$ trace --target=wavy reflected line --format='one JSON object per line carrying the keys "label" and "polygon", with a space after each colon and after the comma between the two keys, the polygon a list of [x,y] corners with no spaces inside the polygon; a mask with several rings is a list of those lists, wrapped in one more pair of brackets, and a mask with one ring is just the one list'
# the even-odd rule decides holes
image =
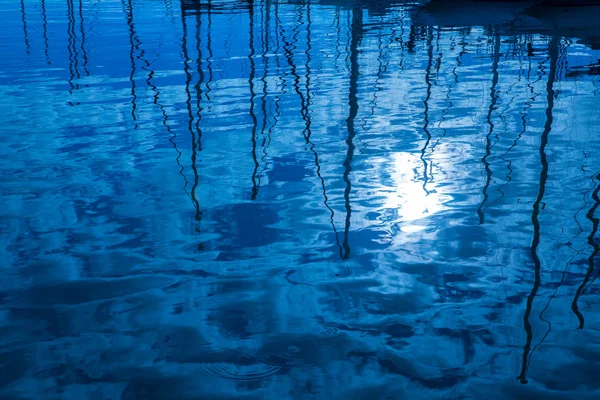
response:
{"label": "wavy reflected line", "polygon": [[[427,184],[429,180],[428,173],[428,166],[427,161],[425,158],[425,154],[432,138],[429,128],[430,121],[429,114],[429,102],[431,98],[432,91],[431,72],[433,64],[433,32],[431,27],[428,27],[427,42],[427,54],[428,60],[425,73],[426,93],[426,97],[423,102],[424,106],[424,120],[423,131],[427,137],[424,145],[421,150],[420,158],[423,165],[423,183],[422,187],[427,196],[431,193],[427,188]],[[411,28],[411,36],[412,34],[412,26]]]}
{"label": "wavy reflected line", "polygon": [[531,70],[531,59],[529,62],[529,69],[527,78],[528,82],[527,86],[530,92],[534,95],[528,98],[523,109],[520,112],[522,123],[522,128],[511,145],[503,154],[499,156],[500,159],[507,163],[506,167],[509,173],[505,174],[506,182],[499,186],[497,190],[502,195],[484,208],[486,209],[496,204],[505,195],[503,190],[512,180],[512,174],[514,171],[512,167],[512,162],[509,158],[507,161],[506,157],[511,150],[517,146],[520,140],[527,131],[528,126],[527,123],[528,112],[539,95],[539,93],[533,93],[535,83],[539,82],[543,76],[543,71],[541,68],[543,62],[541,62],[539,67],[540,73],[538,79],[532,84],[530,80]]}
{"label": "wavy reflected line", "polygon": [[84,25],[85,23],[83,15],[83,11],[82,0],[79,0],[78,5],[79,18],[80,22],[79,27],[81,38],[81,47],[83,62],[82,68],[86,75],[86,76],[90,76],[90,73],[87,67],[89,61],[88,56],[86,49],[85,36],[85,32]]}
{"label": "wavy reflected line", "polygon": [[[262,87],[262,93],[260,101],[261,105],[261,126],[260,133],[262,152],[263,153],[261,157],[260,162],[264,161],[268,155],[267,150],[267,138],[265,134],[268,122],[267,102],[268,90],[268,83],[267,79],[269,72],[269,58],[267,54],[269,50],[269,32],[268,3],[267,4],[267,15],[265,20],[264,7],[261,7],[260,20],[260,26],[265,28],[261,30],[260,43],[262,49],[261,58],[263,66],[263,72],[260,79]],[[265,169],[263,168],[259,173],[257,168],[257,174],[260,178],[260,172]]]}
{"label": "wavy reflected line", "polygon": [[[558,291],[563,284],[569,267],[574,259],[581,254],[581,250],[578,250],[573,247],[572,243],[583,231],[583,229],[579,223],[578,218],[579,213],[584,209],[587,204],[586,197],[593,188],[584,193],[584,205],[578,209],[574,216],[574,219],[580,230],[565,244],[570,248],[576,252],[572,256],[566,263],[559,283],[548,300],[545,307],[540,313],[539,318],[549,326],[545,334],[532,350],[530,354],[530,359],[535,351],[545,340],[549,335],[552,329],[552,322],[543,317],[546,311],[547,311],[553,299],[555,298]],[[583,166],[581,170],[585,173]]]}
{"label": "wavy reflected line", "polygon": [[593,250],[588,259],[588,267],[584,279],[578,288],[574,297],[571,308],[575,315],[577,316],[579,323],[578,329],[584,329],[585,320],[583,315],[579,309],[578,304],[579,298],[584,294],[586,286],[595,268],[595,259],[600,252],[600,246],[595,237],[598,231],[599,223],[600,222],[599,218],[595,217],[595,213],[600,205],[600,199],[599,195],[600,191],[600,174],[597,174],[595,178],[597,182],[596,187],[592,194],[592,199],[594,200],[594,204],[586,214],[586,218],[591,222],[592,226],[591,232],[587,239],[588,244],[593,248]]}
{"label": "wavy reflected line", "polygon": [[201,33],[202,23],[202,17],[200,13],[195,13],[196,23],[196,37],[195,35],[197,60],[196,61],[196,72],[198,76],[198,79],[194,85],[194,87],[196,94],[196,110],[195,131],[198,137],[197,142],[198,150],[203,151],[201,123],[203,107],[202,106],[202,98],[203,94],[202,85],[206,79],[202,65],[203,54],[202,53],[202,37]]}
{"label": "wavy reflected line", "polygon": [[128,27],[131,34],[130,40],[135,43],[137,47],[140,51],[136,54],[136,58],[143,63],[142,69],[147,72],[146,81],[147,85],[154,94],[152,98],[153,100],[153,104],[159,107],[162,115],[162,124],[170,135],[169,141],[177,153],[176,162],[179,167],[179,173],[182,177],[184,181],[184,185],[183,190],[190,199],[193,199],[187,189],[188,181],[184,173],[184,168],[180,161],[181,159],[182,153],[178,148],[175,140],[177,136],[176,132],[172,128],[168,121],[169,119],[165,106],[160,101],[160,92],[155,82],[155,72],[152,68],[150,63],[144,56],[144,51],[142,48],[142,43],[136,34],[133,9],[133,5],[129,4],[125,9],[126,16],[129,20],[129,24]]}
{"label": "wavy reflected line", "polygon": [[[454,106],[453,102],[451,100],[451,95],[455,84],[458,84],[458,75],[456,71],[460,63],[457,56],[456,60],[457,62],[455,66],[453,67],[452,74],[455,78],[453,81],[453,83],[448,85],[448,89],[446,93],[445,100],[448,105],[443,109],[440,117],[440,121],[437,126],[437,127],[442,129],[442,134],[431,147],[430,151],[432,155],[439,144],[441,140],[445,138],[447,134],[447,129],[441,125],[446,121],[446,117],[449,112]],[[441,55],[440,53],[440,65],[441,63]]]}
{"label": "wavy reflected line", "polygon": [[[69,77],[68,82],[70,89],[68,94],[73,94],[74,90],[79,88],[78,84],[76,85],[72,82],[78,77],[78,54],[76,50],[75,26],[73,4],[72,0],[67,0],[67,36],[68,34],[67,46],[69,62]],[[74,103],[69,103],[72,105]]]}
{"label": "wavy reflected line", "polygon": [[353,8],[351,14],[352,14],[351,33],[351,40],[349,48],[350,73],[349,92],[349,97],[348,101],[349,107],[349,114],[346,122],[348,134],[346,139],[347,151],[343,165],[344,167],[343,180],[346,184],[344,192],[344,201],[346,213],[344,232],[344,237],[342,245],[344,252],[342,259],[348,259],[351,253],[351,249],[349,243],[349,233],[351,226],[351,222],[352,210],[350,202],[350,196],[352,189],[352,184],[350,179],[350,175],[352,171],[352,164],[355,148],[353,141],[356,136],[355,123],[359,108],[358,101],[358,82],[359,76],[358,53],[358,46],[361,40],[363,30],[362,9],[358,8]]}
{"label": "wavy reflected line", "polygon": [[207,46],[208,56],[206,60],[208,73],[208,80],[206,83],[206,90],[205,95],[208,102],[212,101],[210,95],[212,89],[211,85],[213,81],[213,70],[212,65],[214,57],[212,46],[212,0],[208,0],[207,7]]}
{"label": "wavy reflected line", "polygon": [[[194,176],[194,180],[192,185],[191,194],[192,201],[195,211],[195,220],[200,224],[202,217],[202,213],[200,207],[199,201],[196,195],[196,190],[199,184],[199,177],[197,165],[198,152],[196,136],[194,128],[194,114],[192,108],[192,97],[191,93],[192,79],[192,74],[190,70],[190,58],[188,50],[188,32],[187,23],[185,17],[182,12],[181,18],[182,24],[182,39],[181,44],[182,54],[184,61],[184,72],[186,79],[185,84],[186,102],[186,108],[188,112],[188,123],[187,127],[191,137],[191,149],[192,153],[191,160],[191,168]],[[198,248],[202,250],[203,246],[201,243]]]}
{"label": "wavy reflected line", "polygon": [[479,217],[479,223],[480,225],[485,223],[485,215],[483,207],[486,205],[489,197],[488,191],[490,186],[493,173],[490,166],[488,159],[491,154],[491,136],[494,131],[495,126],[492,120],[493,111],[495,110],[498,99],[497,86],[499,79],[499,74],[498,69],[499,65],[501,40],[500,33],[496,32],[494,36],[494,51],[492,69],[493,78],[490,93],[491,100],[486,118],[489,128],[486,138],[486,151],[480,162],[483,162],[486,175],[486,181],[482,192],[483,194],[483,199],[478,208],[477,213]]}
{"label": "wavy reflected line", "polygon": [[[453,106],[450,96],[453,88],[453,84],[450,84],[446,93],[445,101],[448,105],[441,113],[440,120],[437,125],[437,128],[440,128],[442,124],[446,121],[446,116],[448,112]],[[442,135],[433,144],[430,148],[430,153],[432,157],[429,167],[430,173],[430,182],[434,182],[434,175],[433,168],[434,164],[433,160],[433,156],[435,149],[439,144],[446,136],[447,132],[446,128],[442,128]],[[441,36],[441,31],[439,28],[437,31],[436,44],[436,48],[439,54],[439,56],[436,62],[436,80],[439,75],[442,63],[443,57],[443,53],[439,51],[439,43]],[[453,74],[456,74],[456,70],[457,66],[453,67]]]}
{"label": "wavy reflected line", "polygon": [[335,12],[334,17],[335,24],[336,28],[336,42],[335,51],[336,49],[335,65],[336,71],[339,72],[338,63],[342,53],[339,48],[341,43],[341,17],[340,8],[338,7]]}
{"label": "wavy reflected line", "polygon": [[129,55],[131,68],[129,78],[131,85],[131,97],[132,95],[131,103],[132,107],[131,112],[132,119],[134,122],[134,129],[140,128],[137,122],[138,118],[137,113],[137,100],[135,76],[136,71],[135,56],[136,53],[139,49],[139,44],[134,42],[135,33],[133,23],[133,10],[131,0],[122,0],[122,7],[126,17],[126,21],[128,28],[128,33],[130,45]]}
{"label": "wavy reflected line", "polygon": [[404,40],[404,32],[405,34],[404,25],[405,11],[402,11],[399,18],[400,22],[400,36],[396,38],[396,31],[395,25],[392,25],[390,38],[389,42],[388,47],[394,42],[398,42],[400,49],[400,61],[398,65],[400,70],[400,71],[404,71],[404,59],[405,55]]}
{"label": "wavy reflected line", "polygon": [[[439,77],[439,74],[441,67],[443,55],[440,51],[439,43],[441,35],[441,30],[438,28],[435,42],[436,50],[439,56],[435,61],[435,79],[432,83],[437,86],[437,81]],[[433,158],[434,150],[435,146],[440,142],[441,138],[437,138],[439,139],[430,147],[430,152],[431,158],[429,164],[429,177],[428,182],[434,182],[434,174],[433,170],[434,164]],[[445,136],[445,129],[443,132],[443,136]],[[439,128],[439,122],[438,125]]]}
{"label": "wavy reflected line", "polygon": [[533,337],[533,333],[530,319],[533,303],[539,289],[541,282],[541,261],[538,255],[537,251],[540,241],[541,234],[539,218],[540,206],[544,197],[549,165],[547,160],[546,149],[548,142],[549,133],[551,132],[553,120],[553,111],[555,95],[554,84],[556,78],[556,74],[558,51],[558,41],[557,37],[552,37],[549,47],[549,53],[550,65],[546,87],[547,97],[546,119],[541,137],[541,141],[539,150],[541,167],[538,194],[533,205],[532,218],[531,216],[534,232],[531,248],[531,253],[534,265],[534,282],[530,293],[527,299],[526,309],[524,317],[524,329],[526,336],[526,342],[523,349],[522,366],[521,372],[517,379],[523,384],[528,383],[526,376],[530,363],[529,354]]}
{"label": "wavy reflected line", "polygon": [[248,81],[250,89],[250,109],[249,111],[252,122],[252,130],[251,134],[252,150],[251,152],[254,165],[252,176],[251,178],[252,184],[251,200],[255,200],[258,195],[260,184],[260,177],[257,176],[259,165],[257,154],[257,134],[258,120],[254,110],[256,94],[254,90],[254,81],[256,74],[256,67],[254,59],[256,53],[254,46],[254,0],[249,0],[249,43],[250,53],[248,57],[250,64],[250,73]]}
{"label": "wavy reflected line", "polygon": [[[267,162],[265,161],[267,157],[267,152],[272,140],[272,134],[280,119],[281,113],[280,101],[281,99],[279,92],[276,93],[274,104],[275,109],[273,117],[273,122],[269,127],[267,134],[266,143],[263,149],[263,155],[260,162],[264,162],[264,166],[260,173],[263,173],[267,168]],[[279,37],[276,32],[279,32],[278,3],[274,3],[275,23],[275,41],[276,45],[275,54],[276,72],[279,72],[281,68],[279,55],[280,47]],[[270,16],[270,1],[267,4],[267,17],[266,22],[267,38],[270,34],[269,24]],[[286,86],[286,81],[282,77],[282,92],[285,92]]]}
{"label": "wavy reflected line", "polygon": [[[330,223],[334,232],[336,243],[340,251],[340,257],[344,258],[344,253],[339,242],[339,235],[334,222],[334,218],[335,214],[328,202],[329,198],[327,194],[324,178],[322,177],[319,156],[311,139],[312,131],[311,124],[312,126],[311,116],[309,110],[309,102],[300,89],[300,77],[293,59],[294,55],[294,51],[297,47],[298,37],[298,28],[302,23],[300,14],[292,37],[293,45],[285,38],[285,30],[281,25],[278,14],[276,16],[280,30],[280,34],[283,45],[284,54],[290,69],[290,72],[294,79],[292,85],[301,102],[301,115],[305,125],[303,132],[305,143],[309,145],[309,149],[313,155],[315,162],[316,174],[320,182],[324,199],[324,204],[330,213]],[[307,76],[311,70],[307,69],[307,74],[306,79],[311,79]],[[307,82],[306,86],[307,92],[310,86]],[[308,37],[310,37],[310,30],[307,30]],[[306,56],[310,54],[307,49]],[[284,70],[284,76],[288,75]]]}
{"label": "wavy reflected line", "polygon": [[148,76],[147,83],[148,85],[154,93],[153,100],[153,104],[159,107],[162,115],[162,123],[166,130],[171,135],[168,140],[172,145],[177,154],[176,158],[176,162],[179,167],[179,173],[182,177],[184,181],[184,186],[183,190],[191,200],[191,194],[187,191],[188,181],[184,173],[184,168],[180,161],[182,156],[182,152],[178,148],[176,142],[177,135],[168,122],[169,118],[164,105],[160,101],[160,92],[154,80],[154,75],[155,71],[151,70]]}
{"label": "wavy reflected line", "polygon": [[[378,96],[382,90],[382,86],[383,74],[386,72],[388,64],[386,58],[386,62],[384,62],[384,47],[388,47],[383,45],[383,32],[384,20],[383,15],[380,20],[380,28],[377,35],[378,37],[378,52],[377,61],[378,67],[376,77],[375,88],[371,102],[371,111],[370,115],[371,119],[375,114],[375,110],[377,109],[377,104]],[[366,122],[366,118],[363,118],[363,131],[365,128]]]}
{"label": "wavy reflected line", "polygon": [[26,17],[26,13],[24,0],[20,0],[21,10],[21,17],[23,28],[24,42],[26,49],[26,53],[30,55],[30,41],[29,43],[27,24]]}
{"label": "wavy reflected line", "polygon": [[[144,51],[142,50],[136,57],[145,64],[141,68],[148,73],[146,80],[147,85],[154,94],[152,98],[153,100],[153,104],[159,108],[162,116],[162,124],[170,135],[169,140],[177,154],[176,158],[176,162],[179,167],[179,173],[182,177],[184,181],[184,185],[183,190],[190,199],[193,199],[187,189],[189,184],[187,178],[184,173],[184,167],[181,163],[182,152],[178,148],[176,142],[177,134],[169,123],[169,117],[164,106],[160,100],[160,91],[155,81],[155,72],[152,68],[150,63],[147,59],[143,57]],[[135,31],[134,14],[131,11],[131,28],[134,33]],[[140,49],[142,48],[142,44],[135,34],[132,39],[137,42]]]}
{"label": "wavy reflected line", "polygon": [[49,55],[49,48],[48,29],[48,25],[46,9],[45,0],[41,0],[42,27],[43,32],[44,44],[44,52],[47,64],[50,66],[51,62]]}

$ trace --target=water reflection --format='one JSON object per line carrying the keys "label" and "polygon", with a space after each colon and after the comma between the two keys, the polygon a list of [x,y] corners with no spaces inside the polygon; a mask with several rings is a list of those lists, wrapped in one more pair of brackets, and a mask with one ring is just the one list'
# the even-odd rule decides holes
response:
{"label": "water reflection", "polygon": [[0,3],[8,22],[0,38],[6,56],[0,61],[1,121],[10,130],[2,134],[2,259],[0,363],[0,398],[89,397],[136,399],[199,398],[478,398],[597,397],[597,325],[600,181],[598,173],[598,31],[595,22],[596,7],[558,8],[513,4],[482,4],[455,2],[350,1],[194,0],[144,2],[136,0]]}

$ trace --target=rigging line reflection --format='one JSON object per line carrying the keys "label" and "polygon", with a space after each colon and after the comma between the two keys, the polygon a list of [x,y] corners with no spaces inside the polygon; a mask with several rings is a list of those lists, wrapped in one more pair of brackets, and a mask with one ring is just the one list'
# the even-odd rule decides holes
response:
{"label": "rigging line reflection", "polygon": [[[572,256],[565,264],[560,281],[556,286],[554,291],[549,298],[544,309],[540,312],[539,319],[547,324],[548,328],[546,332],[537,344],[533,348],[530,354],[529,359],[530,359],[538,347],[542,345],[552,330],[552,322],[545,318],[544,315],[548,309],[553,299],[555,298],[558,291],[562,286],[566,278],[568,269],[572,262],[581,252],[573,247],[572,242],[584,231],[578,220],[578,215],[588,204],[586,199],[588,194],[594,189],[592,188],[587,189],[583,195],[584,204],[577,210],[573,218],[577,225],[579,230],[572,238],[567,241],[566,246],[575,251],[575,252]],[[559,52],[557,65],[565,65],[566,61],[566,48]],[[559,79],[562,72],[557,70],[557,79]],[[581,170],[586,176],[584,165],[581,166]],[[555,94],[555,97],[559,95],[558,89]],[[595,183],[592,177],[593,186],[595,186]],[[559,49],[561,43],[559,40]]]}
{"label": "rigging line reflection", "polygon": [[426,136],[426,140],[421,150],[420,158],[423,164],[423,183],[422,188],[428,196],[430,193],[426,186],[429,180],[428,173],[428,166],[427,161],[425,158],[425,154],[432,137],[429,128],[429,102],[431,98],[432,90],[431,75],[431,71],[433,64],[433,31],[431,27],[427,27],[428,32],[427,35],[427,55],[428,59],[425,73],[426,93],[426,97],[423,102],[424,106],[424,120],[423,131]]}
{"label": "rigging line reflection", "polygon": [[[375,110],[377,109],[377,103],[378,95],[382,90],[381,84],[383,77],[383,75],[387,69],[387,58],[384,64],[384,47],[383,40],[383,36],[384,18],[382,15],[380,18],[379,28],[377,33],[378,41],[377,49],[378,49],[377,61],[378,67],[376,76],[375,87],[372,98],[371,103],[371,111],[370,116],[372,119],[375,114]],[[368,119],[363,118],[362,128],[364,131]]]}
{"label": "rigging line reflection", "polygon": [[[191,62],[188,50],[188,29],[185,15],[182,12],[181,16],[182,28],[182,37],[181,44],[182,54],[184,61],[185,87],[186,99],[185,101],[188,114],[188,121],[187,128],[191,138],[191,149],[192,153],[191,160],[191,167],[194,178],[191,191],[191,197],[195,212],[194,219],[199,223],[201,222],[202,214],[199,201],[196,195],[196,190],[199,183],[199,176],[197,166],[198,151],[197,146],[196,136],[194,128],[194,114],[192,108],[192,97],[190,88],[192,83],[192,74],[190,70],[190,62]],[[202,250],[202,244],[200,244],[198,249]]]}
{"label": "rigging line reflection", "polygon": [[549,47],[549,59],[550,65],[546,87],[547,97],[546,119],[541,137],[539,152],[541,167],[538,194],[533,206],[532,217],[531,216],[534,232],[531,248],[531,253],[534,265],[534,282],[530,293],[527,299],[526,310],[524,316],[524,328],[526,335],[526,342],[524,346],[523,352],[521,374],[516,378],[523,384],[528,383],[526,376],[531,361],[529,357],[533,335],[532,327],[530,321],[530,316],[533,304],[541,283],[541,261],[537,252],[541,235],[539,218],[540,206],[544,197],[549,165],[547,160],[546,149],[549,134],[552,128],[553,118],[553,111],[555,95],[554,84],[556,77],[556,73],[558,53],[558,37],[552,37]]}
{"label": "rigging line reflection", "polygon": [[[162,124],[170,136],[168,140],[170,142],[177,154],[176,158],[176,162],[179,167],[179,173],[182,177],[184,181],[184,185],[183,189],[187,196],[191,199],[191,195],[187,189],[188,183],[187,177],[185,176],[184,167],[181,163],[182,152],[178,148],[176,142],[177,134],[169,123],[169,118],[164,105],[160,99],[161,94],[155,80],[155,72],[152,68],[150,62],[143,56],[145,52],[142,48],[142,41],[134,34],[133,39],[141,50],[136,56],[136,58],[143,62],[142,70],[149,72],[146,76],[146,83],[150,90],[154,93],[152,97],[154,106],[155,105],[160,109],[162,117]],[[133,32],[135,32],[135,21],[133,11],[131,14],[131,28]]]}
{"label": "rigging line reflection", "polygon": [[131,103],[132,107],[131,111],[131,115],[134,122],[134,130],[139,128],[137,112],[137,100],[135,76],[136,70],[135,55],[139,48],[139,44],[135,43],[134,39],[135,35],[133,24],[133,10],[131,0],[127,0],[127,4],[124,0],[122,0],[122,6],[126,17],[126,21],[128,28],[128,33],[130,45],[129,58],[130,58],[131,70],[129,77],[131,85],[131,92],[132,98]]}
{"label": "rigging line reflection", "polygon": [[[321,167],[318,153],[311,138],[312,131],[311,128],[311,117],[309,112],[306,98],[300,89],[300,77],[297,71],[297,67],[293,60],[294,55],[293,50],[297,49],[298,35],[298,28],[301,22],[301,14],[294,29],[293,40],[293,46],[285,37],[285,30],[279,20],[278,14],[276,14],[285,56],[285,57],[290,68],[290,72],[294,79],[292,85],[301,102],[301,115],[305,125],[303,132],[305,143],[309,145],[309,149],[313,155],[315,162],[316,174],[321,184],[325,207],[330,211],[330,223],[334,232],[337,246],[340,252],[340,257],[343,257],[343,251],[339,241],[339,236],[334,221],[334,212],[328,202],[329,200],[324,179],[321,173]],[[288,76],[284,70],[283,76]],[[310,32],[307,30],[308,37],[310,37]]]}
{"label": "rigging line reflection", "polygon": [[[273,117],[273,122],[269,127],[267,134],[266,144],[263,149],[263,155],[260,162],[264,162],[264,166],[260,173],[263,173],[267,167],[266,156],[267,158],[267,150],[271,143],[272,137],[272,133],[279,121],[281,114],[280,102],[281,98],[279,92],[276,93],[274,103],[275,105],[275,109]],[[274,3],[275,23],[275,45],[276,47],[275,52],[276,76],[279,76],[279,72],[281,68],[279,55],[280,47],[279,36],[277,33],[279,32],[278,11],[278,3]],[[270,35],[269,23],[270,17],[270,8],[271,2],[267,2],[267,12],[266,25],[267,35]],[[282,78],[282,92],[285,92],[286,86],[285,78]]]}
{"label": "rigging line reflection", "polygon": [[254,90],[254,81],[256,73],[256,67],[254,58],[256,53],[254,46],[254,0],[248,0],[249,14],[249,45],[250,53],[248,57],[250,64],[250,73],[248,81],[250,89],[250,109],[249,111],[252,122],[251,140],[252,144],[252,150],[251,152],[254,165],[252,176],[251,178],[252,184],[251,200],[255,200],[257,198],[260,184],[260,179],[257,175],[259,164],[257,156],[257,133],[258,121],[254,111],[256,94]]}
{"label": "rigging line reflection", "polygon": [[529,115],[529,110],[539,95],[539,93],[534,93],[534,85],[542,79],[543,75],[543,61],[538,65],[538,69],[540,72],[538,75],[538,79],[532,84],[530,80],[531,74],[531,59],[529,59],[529,63],[527,77],[527,87],[533,96],[527,98],[524,108],[519,113],[521,116],[522,128],[517,136],[507,150],[502,154],[498,158],[507,163],[506,167],[508,171],[505,176],[508,180],[498,187],[497,191],[501,193],[501,196],[497,198],[486,206],[484,210],[496,204],[500,199],[504,197],[504,193],[503,189],[512,181],[512,174],[514,171],[512,167],[512,160],[505,158],[511,150],[516,147],[523,136],[527,131],[528,126],[527,123],[527,118]]}
{"label": "rigging line reflection", "polygon": [[41,0],[41,5],[42,23],[44,43],[44,52],[47,64],[50,65],[51,63],[49,55],[49,48],[48,29],[48,25],[46,9],[45,2],[47,0]]}
{"label": "rigging line reflection", "polygon": [[169,118],[165,107],[160,100],[160,92],[155,82],[154,76],[155,72],[151,70],[148,76],[147,83],[151,88],[154,93],[153,99],[153,103],[159,107],[162,115],[162,124],[170,135],[169,140],[177,154],[176,158],[176,162],[179,167],[179,173],[182,177],[184,181],[184,187],[183,189],[187,196],[191,199],[191,195],[187,189],[188,184],[189,184],[184,172],[184,167],[181,163],[182,152],[178,148],[176,142],[177,135],[168,122]]}
{"label": "rigging line reflection", "polygon": [[213,81],[213,70],[212,66],[214,57],[212,46],[212,0],[208,0],[207,5],[207,46],[208,56],[206,60],[208,73],[208,80],[206,83],[206,89],[205,93],[206,99],[210,102],[212,102],[210,95],[212,89],[211,85]]}
{"label": "rigging line reflection", "polygon": [[579,311],[578,302],[580,297],[584,292],[586,285],[590,279],[595,267],[595,260],[600,251],[600,246],[595,237],[598,231],[599,223],[600,222],[599,218],[595,217],[595,213],[600,205],[600,199],[599,195],[600,191],[600,174],[596,175],[597,186],[592,194],[592,198],[594,201],[594,205],[589,210],[586,215],[586,218],[592,223],[592,228],[590,234],[587,239],[588,244],[593,248],[593,250],[588,259],[588,268],[583,281],[577,290],[573,300],[571,309],[577,317],[579,321],[578,329],[583,329],[585,321],[583,314]]}
{"label": "rigging line reflection", "polygon": [[68,38],[67,45],[69,60],[69,78],[68,82],[70,87],[69,94],[73,94],[74,90],[80,88],[73,83],[78,73],[77,68],[77,61],[78,55],[76,49],[74,27],[73,5],[72,0],[67,0],[67,32]]}
{"label": "rigging line reflection", "polygon": [[21,18],[23,27],[24,41],[26,49],[26,53],[29,54],[30,52],[30,45],[28,35],[27,23],[26,18],[25,5],[24,0],[21,0],[20,5],[21,3]]}
{"label": "rigging line reflection", "polygon": [[79,27],[81,38],[81,48],[83,60],[83,64],[82,67],[86,75],[86,76],[90,76],[90,72],[87,68],[88,62],[88,57],[86,49],[85,36],[84,22],[83,11],[82,0],[79,0],[79,5],[78,9],[80,22]]}
{"label": "rigging line reflection", "polygon": [[311,52],[312,48],[311,39],[311,28],[312,26],[310,2],[307,2],[307,9],[306,40],[307,46],[305,52],[305,57],[306,61],[305,68],[305,86],[307,103],[306,108],[306,115],[307,119],[306,124],[306,136],[309,147],[315,158],[316,173],[321,183],[321,188],[324,200],[324,204],[330,213],[330,221],[335,237],[335,241],[342,258],[342,248],[339,241],[339,235],[334,223],[334,214],[333,209],[329,206],[324,179],[321,173],[321,163],[320,165],[318,154],[315,149],[315,144],[311,141],[312,129],[312,122],[310,106],[312,105],[312,100],[313,96],[310,91],[311,63]]}
{"label": "rigging line reflection", "polygon": [[336,71],[338,67],[338,63],[341,56],[341,50],[340,52],[339,47],[341,44],[341,17],[340,8],[338,7],[335,11],[334,22],[335,20],[337,38],[336,43],[335,49],[336,51],[335,63],[336,69]]}
{"label": "rigging line reflection", "polygon": [[352,211],[350,201],[350,196],[352,188],[350,177],[355,148],[353,141],[356,135],[355,122],[359,107],[358,102],[358,82],[359,76],[358,53],[358,46],[362,38],[363,28],[362,13],[362,9],[358,8],[353,8],[351,12],[352,16],[351,29],[351,41],[349,50],[350,68],[349,98],[348,102],[349,106],[349,115],[346,121],[348,135],[346,140],[347,148],[347,153],[343,164],[344,169],[343,179],[346,185],[344,192],[344,198],[346,214],[344,232],[344,237],[342,246],[344,250],[343,259],[348,259],[350,255],[351,251],[349,243],[349,233],[351,225],[351,219]]}
{"label": "rigging line reflection", "polygon": [[[437,87],[437,82],[439,78],[439,75],[442,63],[443,55],[440,51],[440,43],[441,31],[438,27],[436,38],[436,50],[438,54],[438,57],[435,64],[436,74],[435,82]],[[429,165],[429,181],[432,182],[434,181],[434,177],[433,166],[434,166],[433,157],[434,152],[437,145],[446,134],[446,130],[443,129],[442,137],[438,138],[434,144],[430,148],[430,153],[431,157]],[[442,122],[444,119],[444,114],[445,110],[443,110],[441,116]],[[437,126],[439,129],[441,122],[440,121]],[[446,102],[448,99],[449,93],[447,93]]]}
{"label": "rigging line reflection", "polygon": [[404,37],[405,31],[404,24],[404,20],[406,17],[406,12],[402,11],[400,22],[400,36],[397,41],[399,42],[400,46],[400,59],[399,66],[401,71],[404,71],[405,51]]}
{"label": "rigging line reflection", "polygon": [[[264,28],[261,32],[261,45],[262,51],[261,58],[263,65],[263,73],[260,80],[262,84],[261,109],[261,129],[260,134],[262,151],[261,162],[265,160],[267,156],[267,147],[266,147],[268,138],[265,134],[268,121],[267,103],[268,89],[269,57],[267,55],[270,49],[269,40],[270,31],[269,16],[269,3],[267,2],[266,6],[261,8],[261,17],[260,26],[264,26]],[[264,171],[264,167],[258,174],[260,177],[260,172]],[[265,7],[266,9],[266,19],[265,16]]]}
{"label": "rigging line reflection", "polygon": [[492,120],[493,111],[495,110],[498,98],[497,87],[499,79],[499,75],[498,71],[500,55],[501,38],[499,32],[495,32],[494,39],[493,59],[492,72],[493,75],[490,93],[491,100],[486,119],[489,129],[486,138],[486,151],[480,162],[484,164],[486,175],[486,181],[482,192],[483,194],[483,198],[478,208],[477,213],[479,217],[479,224],[485,224],[485,219],[484,207],[486,204],[489,197],[488,191],[491,181],[493,173],[491,169],[488,159],[491,154],[491,136],[494,131],[495,126]]}
{"label": "rigging line reflection", "polygon": [[196,62],[196,72],[198,76],[198,79],[194,86],[196,97],[196,112],[195,129],[197,136],[197,144],[199,152],[203,150],[202,139],[202,131],[200,126],[202,117],[203,108],[201,103],[202,99],[202,84],[204,83],[205,79],[204,71],[202,67],[203,58],[202,49],[202,37],[201,33],[202,27],[202,13],[195,13],[196,25],[196,33],[195,38],[197,59]]}

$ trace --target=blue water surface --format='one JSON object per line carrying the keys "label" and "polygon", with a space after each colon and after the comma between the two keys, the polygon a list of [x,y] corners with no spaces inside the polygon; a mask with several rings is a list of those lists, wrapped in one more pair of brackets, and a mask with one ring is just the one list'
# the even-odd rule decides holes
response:
{"label": "blue water surface", "polygon": [[0,0],[0,399],[600,399],[600,113],[600,12],[594,7],[538,7],[523,3],[440,2],[227,0]]}

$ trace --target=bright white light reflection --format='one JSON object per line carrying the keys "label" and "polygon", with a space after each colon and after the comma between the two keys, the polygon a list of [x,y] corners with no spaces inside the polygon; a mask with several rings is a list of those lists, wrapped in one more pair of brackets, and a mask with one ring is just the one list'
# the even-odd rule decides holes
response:
{"label": "bright white light reflection", "polygon": [[[393,190],[386,191],[385,196],[384,207],[397,210],[398,214],[402,222],[420,220],[431,216],[444,208],[442,201],[444,196],[440,195],[435,189],[435,182],[431,182],[430,161],[427,161],[427,183],[424,190],[423,185],[425,181],[424,174],[424,166],[422,161],[418,156],[413,153],[393,153],[391,157],[392,164],[388,171],[394,184]],[[402,226],[402,231],[418,231],[425,228],[417,224],[408,224]]]}

